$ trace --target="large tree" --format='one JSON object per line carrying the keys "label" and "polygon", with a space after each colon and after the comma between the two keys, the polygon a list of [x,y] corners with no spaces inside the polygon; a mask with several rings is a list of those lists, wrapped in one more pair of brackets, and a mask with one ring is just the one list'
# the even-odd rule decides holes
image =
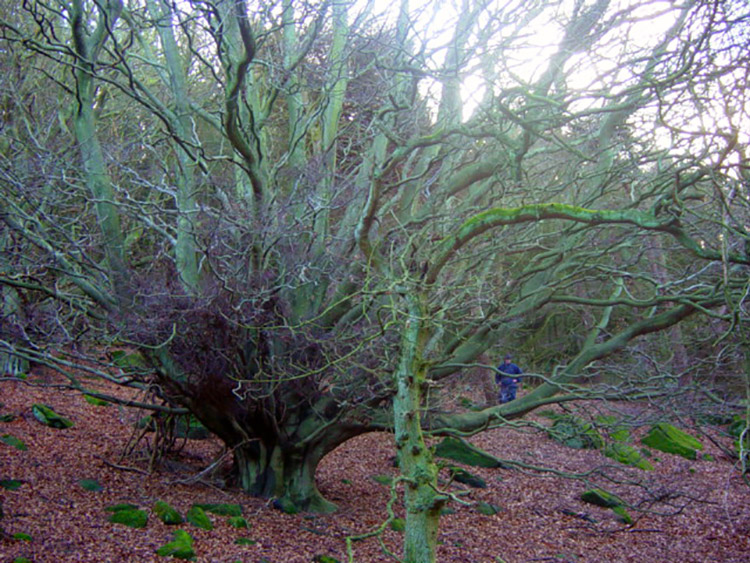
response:
{"label": "large tree", "polygon": [[[666,331],[679,347],[691,344],[678,323],[705,314],[732,328],[745,325],[748,284],[747,74],[748,28],[741,2],[483,2],[470,0],[435,8],[403,1],[380,13],[341,2],[248,3],[244,1],[72,0],[2,8],[2,210],[3,351],[7,356],[56,366],[82,387],[69,368],[79,364],[117,382],[152,389],[159,407],[187,409],[232,449],[239,484],[249,492],[317,511],[333,508],[315,488],[315,469],[324,455],[353,436],[373,430],[394,429],[405,486],[409,527],[406,560],[432,560],[439,512],[446,499],[436,488],[436,470],[422,433],[472,433],[548,403],[602,390],[587,381],[613,355],[621,365],[638,337]],[[459,414],[440,409],[433,388],[489,353],[518,346],[538,352],[543,384],[513,403]],[[115,375],[88,362],[105,348],[138,350],[147,365]],[[619,380],[621,393],[649,391],[642,368]],[[671,363],[673,377],[688,368],[683,353]]]}

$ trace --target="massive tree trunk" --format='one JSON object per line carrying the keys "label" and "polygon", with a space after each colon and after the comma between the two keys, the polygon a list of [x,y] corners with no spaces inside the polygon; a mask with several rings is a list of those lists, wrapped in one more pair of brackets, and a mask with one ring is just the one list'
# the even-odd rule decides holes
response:
{"label": "massive tree trunk", "polygon": [[[265,420],[261,422],[248,416],[248,406],[237,403],[230,413],[218,411],[212,404],[202,406],[197,402],[190,404],[190,409],[201,422],[221,439],[233,452],[234,465],[232,473],[243,490],[254,496],[277,500],[279,507],[288,512],[295,512],[301,510],[326,513],[336,511],[336,505],[323,497],[316,485],[315,476],[318,465],[325,455],[350,438],[366,430],[361,427],[332,425],[319,436],[311,436],[304,430],[312,425],[309,417],[296,424]],[[322,420],[317,420],[316,428],[326,423]]]}
{"label": "massive tree trunk", "polygon": [[323,497],[316,485],[315,475],[318,464],[328,451],[321,443],[299,448],[288,448],[278,443],[267,444],[260,441],[252,441],[236,447],[234,453],[235,466],[242,489],[255,496],[277,499],[281,508],[287,511],[307,510],[315,512],[334,512],[337,506]]}
{"label": "massive tree trunk", "polygon": [[319,391],[311,377],[303,377],[290,389],[280,389],[277,383],[253,383],[252,379],[240,380],[224,375],[186,375],[174,357],[164,347],[143,351],[156,369],[160,386],[171,401],[184,406],[207,428],[222,440],[233,455],[232,475],[240,487],[251,495],[277,500],[279,507],[286,511],[333,512],[337,506],[325,499],[318,489],[315,480],[316,470],[323,457],[340,445],[359,434],[385,427],[384,422],[375,423],[371,417],[363,418],[356,406],[342,404],[329,393]]}

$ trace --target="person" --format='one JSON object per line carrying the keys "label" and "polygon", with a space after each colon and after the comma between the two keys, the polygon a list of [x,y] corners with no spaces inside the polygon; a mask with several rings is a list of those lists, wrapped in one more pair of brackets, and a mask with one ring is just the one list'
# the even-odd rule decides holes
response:
{"label": "person", "polygon": [[495,381],[500,385],[499,402],[502,404],[515,400],[518,387],[520,381],[520,377],[523,373],[519,366],[512,362],[512,358],[511,354],[507,354],[504,358],[503,363],[498,366],[495,377]]}

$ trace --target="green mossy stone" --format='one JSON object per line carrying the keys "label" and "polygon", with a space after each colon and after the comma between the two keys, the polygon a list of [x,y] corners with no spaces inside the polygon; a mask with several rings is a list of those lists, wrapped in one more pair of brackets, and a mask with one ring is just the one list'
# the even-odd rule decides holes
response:
{"label": "green mossy stone", "polygon": [[631,516],[623,506],[610,507],[612,511],[619,516],[621,521],[626,524],[630,524],[633,522]]}
{"label": "green mossy stone", "polygon": [[74,423],[68,419],[63,417],[57,413],[50,407],[48,405],[40,404],[32,404],[32,413],[39,422],[47,426],[58,429],[64,429],[72,427]]}
{"label": "green mossy stone", "polygon": [[32,536],[29,534],[20,532],[12,535],[12,538],[18,541],[32,542]]}
{"label": "green mossy stone", "polygon": [[238,538],[234,540],[234,543],[238,545],[247,546],[255,545],[258,542],[249,538]]}
{"label": "green mossy stone", "polygon": [[475,488],[487,488],[487,484],[485,480],[480,477],[460,468],[450,468],[451,478],[457,482],[462,483]]}
{"label": "green mossy stone", "polygon": [[477,512],[486,516],[492,516],[497,514],[501,512],[502,508],[496,505],[482,501],[477,504],[476,508]]}
{"label": "green mossy stone", "polygon": [[471,466],[489,468],[508,468],[499,459],[462,439],[453,437],[448,437],[435,446],[435,456],[451,460]]}
{"label": "green mossy stone", "polygon": [[551,438],[567,446],[576,449],[596,449],[600,448],[604,445],[604,441],[601,435],[595,427],[590,423],[580,418],[573,415],[560,415],[548,430],[548,433]]}
{"label": "green mossy stone", "polygon": [[238,517],[242,515],[242,507],[238,504],[195,504],[194,506],[201,508],[205,511],[221,516]]}
{"label": "green mossy stone", "polygon": [[4,479],[0,481],[0,487],[4,488],[8,490],[13,490],[11,491],[18,490],[22,486],[23,482],[19,480],[11,479]]}
{"label": "green mossy stone", "polygon": [[586,491],[581,494],[581,500],[588,503],[607,508],[625,506],[624,501],[617,496],[602,489],[595,488]]}
{"label": "green mossy stone", "polygon": [[29,559],[25,557],[18,557],[13,560],[13,563],[31,563],[33,562]]}
{"label": "green mossy stone", "polygon": [[159,500],[154,503],[153,511],[156,515],[164,524],[171,525],[177,525],[182,524],[184,520],[178,511],[165,502]]}
{"label": "green mossy stone", "polygon": [[374,475],[370,477],[376,482],[382,485],[389,486],[391,486],[393,482],[393,477],[390,475]]}
{"label": "green mossy stone", "polygon": [[193,539],[188,533],[183,530],[176,530],[174,534],[174,540],[157,549],[156,552],[159,556],[190,560],[195,558],[195,552],[192,546],[193,544]]}
{"label": "green mossy stone", "polygon": [[617,423],[618,419],[615,415],[600,415],[595,418],[597,424],[604,426],[613,426]]}
{"label": "green mossy stone", "polygon": [[250,525],[244,517],[240,516],[231,516],[228,521],[229,525],[235,528],[244,529],[249,529]]}
{"label": "green mossy stone", "polygon": [[0,441],[17,449],[21,451],[25,451],[28,449],[24,442],[18,438],[12,435],[8,434],[3,434],[5,435],[0,436]]}
{"label": "green mossy stone", "polygon": [[141,418],[134,424],[137,429],[146,429],[149,431],[156,431],[156,426],[155,421],[151,415],[148,415]]}
{"label": "green mossy stone", "polygon": [[653,466],[649,461],[644,458],[638,450],[626,444],[618,443],[613,443],[606,446],[603,453],[608,457],[622,464],[639,468],[643,470],[654,470]]}
{"label": "green mossy stone", "polygon": [[394,518],[390,523],[390,528],[395,531],[400,532],[404,532],[406,527],[405,522],[405,520],[401,518]]}
{"label": "green mossy stone", "polygon": [[147,525],[148,516],[145,511],[138,509],[123,509],[115,512],[110,516],[108,520],[113,523],[123,524],[123,525],[134,528],[143,528]]}
{"label": "green mossy stone", "polygon": [[698,451],[703,449],[703,444],[692,436],[667,423],[658,423],[651,428],[649,432],[641,441],[644,444],[662,452],[675,454],[693,460],[697,459]]}
{"label": "green mossy stone", "polygon": [[273,501],[272,506],[277,509],[287,514],[294,515],[300,513],[300,508],[291,500],[287,498],[282,497]]}
{"label": "green mossy stone", "polygon": [[111,406],[111,403],[105,400],[86,394],[84,394],[83,397],[86,402],[94,406],[99,406],[106,407]]}
{"label": "green mossy stone", "polygon": [[128,370],[133,370],[142,369],[147,367],[147,363],[143,356],[139,353],[130,353],[124,350],[114,350],[110,354],[114,363],[119,367]]}
{"label": "green mossy stone", "polygon": [[735,438],[739,438],[744,430],[748,427],[746,420],[742,417],[735,415],[732,420],[727,427],[727,431],[731,436]]}
{"label": "green mossy stone", "polygon": [[631,437],[629,430],[624,428],[620,428],[615,430],[610,433],[610,437],[613,441],[618,442],[626,442],[630,441]]}
{"label": "green mossy stone", "polygon": [[95,492],[100,492],[104,490],[100,483],[94,479],[81,479],[77,482],[82,488],[88,491]]}
{"label": "green mossy stone", "polygon": [[133,510],[138,509],[138,506],[133,504],[127,503],[119,503],[121,504],[112,505],[104,508],[107,512],[117,512],[127,510]]}
{"label": "green mossy stone", "polygon": [[210,519],[203,508],[193,505],[188,511],[186,515],[186,520],[194,526],[207,530],[212,530],[214,527]]}
{"label": "green mossy stone", "polygon": [[175,436],[178,438],[184,438],[198,440],[205,440],[211,438],[211,432],[199,421],[194,417],[181,416],[181,417],[177,419],[175,426]]}

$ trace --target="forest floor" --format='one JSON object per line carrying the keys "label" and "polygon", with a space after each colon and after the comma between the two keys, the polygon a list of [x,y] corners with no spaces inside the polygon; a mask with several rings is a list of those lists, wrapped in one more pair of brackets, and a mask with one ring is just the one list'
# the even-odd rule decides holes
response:
{"label": "forest floor", "polygon": [[[223,453],[218,440],[191,440],[150,472],[143,441],[129,457],[120,457],[134,434],[134,423],[143,413],[114,406],[92,406],[76,393],[53,385],[63,381],[41,369],[26,381],[0,384],[0,415],[15,415],[0,426],[0,480],[19,480],[17,488],[0,488],[1,518],[0,563],[11,562],[22,556],[33,562],[146,562],[167,560],[154,552],[172,539],[177,528],[193,536],[197,562],[313,562],[325,555],[346,562],[346,537],[366,533],[386,520],[390,489],[381,477],[396,474],[392,435],[368,434],[352,440],[325,458],[316,475],[323,496],[337,503],[339,511],[332,515],[287,514],[273,508],[269,501],[253,498],[235,489],[221,490],[215,481],[194,478]],[[705,455],[697,461],[662,453],[650,459],[656,469],[644,471],[616,464],[597,450],[577,450],[559,444],[538,428],[519,427],[489,430],[470,441],[500,458],[521,462],[512,469],[468,469],[486,481],[486,489],[443,483],[467,504],[452,503],[440,523],[438,558],[440,562],[705,562],[750,562],[750,492],[730,458],[705,435]],[[215,529],[208,531],[186,524],[168,527],[151,512],[156,500],[166,501],[184,515],[194,503],[238,503],[251,528],[232,528],[225,517],[210,515]],[[353,562],[395,561],[385,551],[399,554],[403,533],[387,527],[379,537],[353,543]],[[625,524],[610,510],[581,502],[581,492],[598,485],[620,495],[631,507],[632,524]],[[106,507],[129,502],[149,512],[148,524],[140,530],[109,522]],[[76,424],[62,431],[39,424],[30,411],[34,403],[44,403]],[[647,422],[644,408],[630,404],[623,416],[639,424]],[[480,501],[501,507],[497,514],[488,516],[477,511]],[[561,472],[588,475],[574,480],[559,473],[535,471],[535,466],[551,467]],[[81,486],[81,479],[94,479],[102,488],[93,492]],[[10,444],[7,435],[20,439],[28,449],[22,451]],[[127,396],[126,389],[106,389],[112,393]],[[396,516],[403,516],[403,509],[396,503]],[[246,546],[235,542],[244,537]]]}

